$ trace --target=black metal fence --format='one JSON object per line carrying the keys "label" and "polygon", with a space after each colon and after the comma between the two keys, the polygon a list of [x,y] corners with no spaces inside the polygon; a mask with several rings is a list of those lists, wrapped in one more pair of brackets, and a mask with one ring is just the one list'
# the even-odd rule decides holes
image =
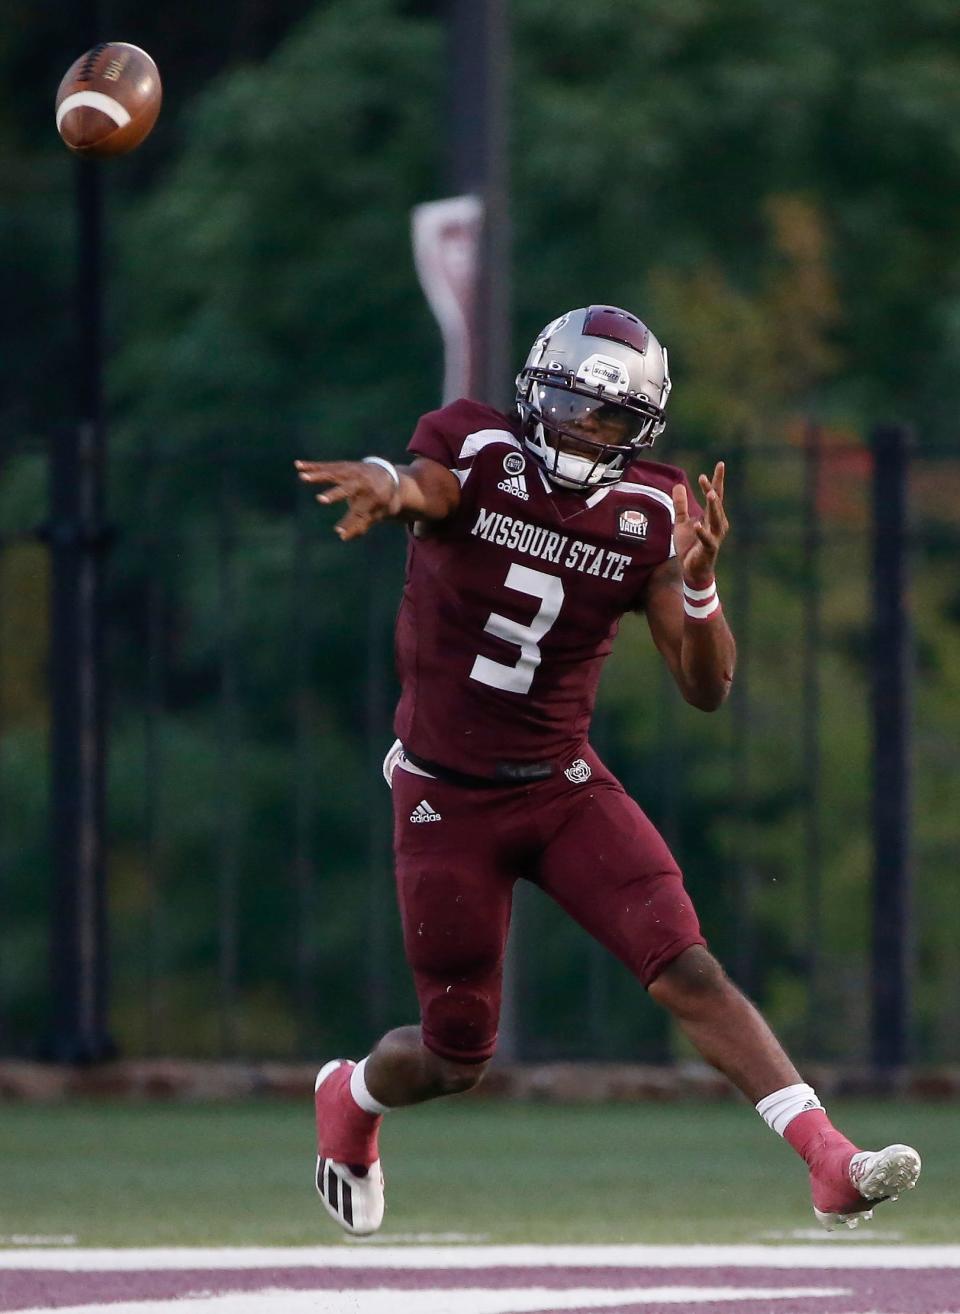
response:
{"label": "black metal fence", "polygon": [[[107,559],[104,662],[108,677],[107,884],[110,934],[109,1031],[120,1051],[131,1054],[302,1056],[363,1049],[383,1028],[415,1018],[391,891],[389,798],[380,773],[395,693],[390,635],[402,577],[402,531],[388,525],[349,548],[330,535],[328,516],[296,489],[290,465],[297,443],[285,451],[115,454],[108,500],[117,537]],[[717,716],[706,717],[683,705],[653,653],[641,618],[627,618],[604,680],[595,743],[663,831],[681,860],[711,943],[796,1052],[808,1058],[865,1060],[871,1052],[871,1006],[893,982],[887,1017],[905,1011],[907,1052],[921,1061],[960,1061],[960,907],[952,891],[960,822],[952,791],[960,729],[960,597],[955,580],[960,460],[912,447],[906,538],[874,495],[870,447],[807,423],[775,446],[745,443],[727,455],[732,532],[719,582],[741,652],[734,696]],[[57,964],[49,777],[51,537],[36,534],[47,518],[47,452],[27,446],[8,452],[0,481],[0,1052],[50,1053],[59,992],[71,988]],[[531,889],[517,900],[505,1047],[516,1056],[662,1059],[684,1055],[682,1043],[626,973]],[[895,571],[906,569],[910,625],[899,633],[876,630],[877,602],[901,596]],[[696,473],[706,458],[677,452],[666,456]],[[903,872],[913,872],[912,907],[898,899]],[[877,870],[892,882],[872,913]],[[895,708],[914,674],[912,711]],[[889,730],[878,754],[873,734]]]}

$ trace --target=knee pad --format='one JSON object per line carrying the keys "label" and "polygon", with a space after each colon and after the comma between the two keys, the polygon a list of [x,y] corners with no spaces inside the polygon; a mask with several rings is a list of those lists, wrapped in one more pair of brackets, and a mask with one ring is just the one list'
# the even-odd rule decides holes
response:
{"label": "knee pad", "polygon": [[499,981],[495,987],[476,984],[435,982],[426,997],[421,991],[421,1025],[424,1045],[440,1057],[456,1062],[475,1063],[488,1061],[495,1051],[500,1007]]}

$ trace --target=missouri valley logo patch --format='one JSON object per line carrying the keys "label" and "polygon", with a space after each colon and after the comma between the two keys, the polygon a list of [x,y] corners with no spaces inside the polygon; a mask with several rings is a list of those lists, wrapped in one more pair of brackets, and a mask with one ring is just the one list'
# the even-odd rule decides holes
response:
{"label": "missouri valley logo patch", "polygon": [[621,512],[619,518],[619,535],[627,538],[646,540],[648,527],[648,517],[642,512],[632,509],[628,509]]}
{"label": "missouri valley logo patch", "polygon": [[569,781],[576,784],[585,782],[590,778],[592,773],[589,765],[584,759],[580,758],[575,760],[569,767],[565,769],[564,774]]}

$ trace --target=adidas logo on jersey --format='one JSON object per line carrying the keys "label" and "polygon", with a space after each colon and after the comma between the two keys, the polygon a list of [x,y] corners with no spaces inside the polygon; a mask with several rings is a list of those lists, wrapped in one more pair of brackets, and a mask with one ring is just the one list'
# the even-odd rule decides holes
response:
{"label": "adidas logo on jersey", "polygon": [[414,810],[410,817],[410,821],[417,824],[440,821],[442,818],[440,814],[434,810],[426,800],[422,800]]}
{"label": "adidas logo on jersey", "polygon": [[499,482],[497,486],[500,490],[511,494],[525,501],[529,500],[529,494],[526,487],[525,476],[522,474],[511,475]]}

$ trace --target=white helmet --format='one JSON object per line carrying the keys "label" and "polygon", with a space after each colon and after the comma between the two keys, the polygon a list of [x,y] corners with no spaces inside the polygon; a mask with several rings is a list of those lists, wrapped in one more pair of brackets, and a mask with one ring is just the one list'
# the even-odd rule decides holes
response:
{"label": "white helmet", "polygon": [[600,305],[573,310],[552,321],[541,331],[517,379],[517,401],[525,444],[553,482],[567,488],[583,490],[617,483],[637,448],[650,447],[665,425],[664,410],[671,387],[666,350],[638,318],[622,309]]}

